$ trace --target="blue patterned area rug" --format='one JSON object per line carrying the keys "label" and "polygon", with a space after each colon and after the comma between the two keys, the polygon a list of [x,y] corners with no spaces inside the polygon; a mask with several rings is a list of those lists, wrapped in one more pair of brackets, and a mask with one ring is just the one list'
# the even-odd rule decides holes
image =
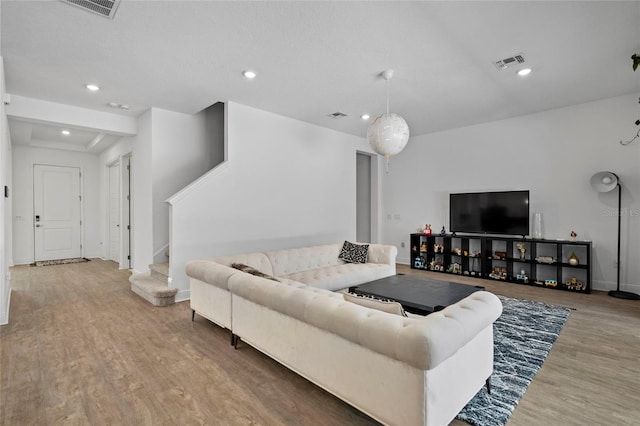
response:
{"label": "blue patterned area rug", "polygon": [[504,426],[547,356],[566,321],[570,312],[569,308],[544,304],[537,302],[508,298],[498,295],[503,305],[503,313],[494,324],[494,372],[491,378],[491,394],[487,394],[486,387],[479,391],[455,418],[476,426]]}

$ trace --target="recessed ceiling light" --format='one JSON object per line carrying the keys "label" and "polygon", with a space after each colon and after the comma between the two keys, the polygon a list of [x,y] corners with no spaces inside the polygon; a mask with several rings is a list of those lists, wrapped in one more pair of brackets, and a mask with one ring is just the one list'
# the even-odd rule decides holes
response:
{"label": "recessed ceiling light", "polygon": [[100,87],[95,84],[86,84],[85,86],[88,90],[92,91],[96,91],[100,90]]}
{"label": "recessed ceiling light", "polygon": [[243,71],[243,75],[247,78],[249,79],[253,79],[257,76],[256,72],[249,70],[245,70],[247,71]]}
{"label": "recessed ceiling light", "polygon": [[66,136],[66,135],[70,135],[71,132],[68,130],[65,129],[61,131],[62,134]]}
{"label": "recessed ceiling light", "polygon": [[520,70],[516,73],[520,76],[525,76],[529,75],[532,71],[532,69],[530,68],[525,68]]}
{"label": "recessed ceiling light", "polygon": [[361,115],[361,118],[364,120],[366,120],[370,119],[370,115],[368,114],[365,114]]}

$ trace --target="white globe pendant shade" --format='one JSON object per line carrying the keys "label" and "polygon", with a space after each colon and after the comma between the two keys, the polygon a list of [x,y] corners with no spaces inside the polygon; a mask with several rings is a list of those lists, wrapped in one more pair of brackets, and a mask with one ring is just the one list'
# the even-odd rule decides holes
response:
{"label": "white globe pendant shade", "polygon": [[379,154],[388,157],[395,155],[401,152],[406,146],[410,136],[409,128],[405,120],[400,116],[394,113],[385,113],[375,118],[369,125],[367,131],[367,139],[372,149]]}

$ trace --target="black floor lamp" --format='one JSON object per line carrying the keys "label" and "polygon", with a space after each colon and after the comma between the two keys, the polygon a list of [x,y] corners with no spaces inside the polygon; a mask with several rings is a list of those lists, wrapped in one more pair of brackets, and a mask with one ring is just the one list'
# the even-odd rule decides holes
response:
{"label": "black floor lamp", "polygon": [[620,274],[621,266],[620,262],[621,246],[621,224],[622,210],[621,205],[622,195],[620,182],[618,176],[614,173],[604,171],[606,172],[599,172],[593,175],[590,181],[592,188],[598,192],[609,192],[617,187],[618,191],[618,209],[617,213],[618,219],[617,250],[617,286],[616,290],[611,290],[608,294],[613,297],[632,300],[640,300],[640,295],[630,292],[620,290]]}

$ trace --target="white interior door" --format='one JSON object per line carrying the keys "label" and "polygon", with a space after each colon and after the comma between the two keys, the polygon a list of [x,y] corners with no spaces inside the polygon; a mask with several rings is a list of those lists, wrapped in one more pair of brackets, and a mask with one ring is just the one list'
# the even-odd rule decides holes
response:
{"label": "white interior door", "polygon": [[108,168],[109,174],[109,254],[108,258],[115,262],[120,263],[120,168],[119,163]]}
{"label": "white interior door", "polygon": [[36,261],[73,258],[81,257],[81,210],[80,187],[80,169],[73,167],[34,165],[34,251]]}

